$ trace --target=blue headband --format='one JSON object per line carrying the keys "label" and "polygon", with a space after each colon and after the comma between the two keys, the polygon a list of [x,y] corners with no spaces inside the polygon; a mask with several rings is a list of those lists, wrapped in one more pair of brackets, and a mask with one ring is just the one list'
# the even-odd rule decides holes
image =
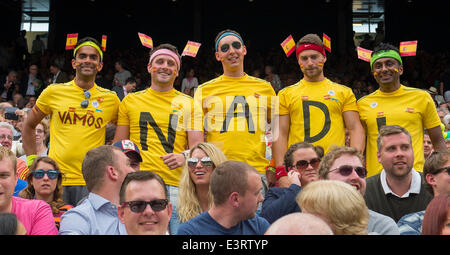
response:
{"label": "blue headband", "polygon": [[233,32],[226,32],[224,33],[217,39],[215,47],[216,53],[218,50],[218,45],[221,39],[226,36],[231,35],[235,36],[236,37],[240,40],[243,45],[244,43],[241,37],[237,34]]}

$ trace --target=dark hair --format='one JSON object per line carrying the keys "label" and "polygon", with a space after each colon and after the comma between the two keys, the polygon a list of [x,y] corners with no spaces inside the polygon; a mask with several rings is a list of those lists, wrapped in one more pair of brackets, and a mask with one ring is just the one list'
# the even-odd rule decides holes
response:
{"label": "dark hair", "polygon": [[301,149],[306,149],[310,148],[310,149],[314,150],[318,157],[320,157],[315,148],[314,145],[311,144],[306,142],[299,142],[290,146],[289,148],[285,154],[284,159],[284,165],[287,172],[291,166],[292,168],[296,162],[293,162],[293,153],[298,150]]}
{"label": "dark hair", "polygon": [[166,185],[163,179],[157,174],[153,172],[144,170],[128,173],[123,182],[121,186],[120,192],[119,195],[120,199],[119,202],[122,203],[127,201],[125,201],[126,191],[127,187],[130,182],[135,181],[141,182],[151,180],[155,180],[159,182],[164,190],[165,198],[168,198],[168,191],[166,187]]}
{"label": "dark hair", "polygon": [[[100,48],[101,48],[101,47],[98,41],[95,39],[91,37],[85,37],[77,41],[77,45],[76,43],[75,48],[76,48],[80,45],[85,42],[90,41],[94,43]],[[99,54],[99,58],[100,56],[101,58],[100,53],[97,53]],[[101,62],[100,58],[99,61]],[[76,56],[77,55],[73,56],[76,57]]]}
{"label": "dark hair", "polygon": [[136,79],[134,77],[130,77],[126,79],[125,84],[134,83],[136,83]]}
{"label": "dark hair", "polygon": [[[380,51],[392,50],[397,52],[400,56],[400,52],[398,48],[388,43],[381,43],[375,47],[371,55],[372,56],[376,53]],[[401,64],[400,62],[399,64]]]}
{"label": "dark hair", "polygon": [[18,224],[18,220],[16,215],[12,213],[0,213],[0,235],[16,235],[17,231]]}

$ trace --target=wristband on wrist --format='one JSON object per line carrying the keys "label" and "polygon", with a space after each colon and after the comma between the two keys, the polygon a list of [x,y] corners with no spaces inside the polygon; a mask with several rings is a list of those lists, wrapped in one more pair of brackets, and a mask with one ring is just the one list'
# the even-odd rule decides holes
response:
{"label": "wristband on wrist", "polygon": [[287,176],[287,173],[284,166],[278,166],[276,169],[275,174],[276,172],[276,178],[277,180],[282,177],[285,176]]}
{"label": "wristband on wrist", "polygon": [[28,167],[31,166],[34,161],[37,157],[37,155],[28,155],[26,158],[26,163]]}
{"label": "wristband on wrist", "polygon": [[276,168],[271,166],[267,166],[269,167],[266,167],[266,171],[270,171],[274,173],[276,173]]}

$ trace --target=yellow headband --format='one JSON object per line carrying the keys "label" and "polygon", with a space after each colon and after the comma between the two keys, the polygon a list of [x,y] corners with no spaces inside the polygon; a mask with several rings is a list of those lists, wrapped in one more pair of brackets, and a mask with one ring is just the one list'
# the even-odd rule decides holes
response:
{"label": "yellow headband", "polygon": [[75,57],[76,55],[76,51],[77,53],[78,49],[84,46],[89,46],[93,47],[99,52],[100,58],[100,62],[102,62],[103,57],[103,53],[99,47],[98,45],[91,41],[88,41],[84,42],[79,45],[75,48],[73,56]]}

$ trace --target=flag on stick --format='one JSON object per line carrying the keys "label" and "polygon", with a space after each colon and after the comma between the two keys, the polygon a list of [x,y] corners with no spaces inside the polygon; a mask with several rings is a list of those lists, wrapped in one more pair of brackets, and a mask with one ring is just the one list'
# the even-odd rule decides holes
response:
{"label": "flag on stick", "polygon": [[323,34],[323,45],[326,50],[331,53],[331,40],[329,36],[327,36],[324,32]]}
{"label": "flag on stick", "polygon": [[138,33],[138,35],[143,46],[150,48],[153,48],[153,42],[151,37],[146,35],[142,33]]}
{"label": "flag on stick", "polygon": [[76,44],[77,44],[78,33],[73,33],[75,34],[67,34],[66,46],[66,50],[74,49]]}
{"label": "flag on stick", "polygon": [[370,62],[372,51],[359,47],[357,47],[358,58],[367,62]]}
{"label": "flag on stick", "polygon": [[411,41],[401,42],[400,45],[399,50],[400,48],[400,56],[416,56],[417,46],[418,41],[417,40],[415,41]]}
{"label": "flag on stick", "polygon": [[190,41],[188,41],[183,51],[182,56],[187,55],[195,58],[198,51],[201,45],[201,43]]}
{"label": "flag on stick", "polygon": [[107,37],[108,36],[104,35],[102,37],[101,47],[102,51],[106,51],[106,47]]}
{"label": "flag on stick", "polygon": [[296,49],[294,39],[293,41],[292,35],[289,35],[281,44],[281,46],[283,49],[287,57],[289,57],[295,50]]}

